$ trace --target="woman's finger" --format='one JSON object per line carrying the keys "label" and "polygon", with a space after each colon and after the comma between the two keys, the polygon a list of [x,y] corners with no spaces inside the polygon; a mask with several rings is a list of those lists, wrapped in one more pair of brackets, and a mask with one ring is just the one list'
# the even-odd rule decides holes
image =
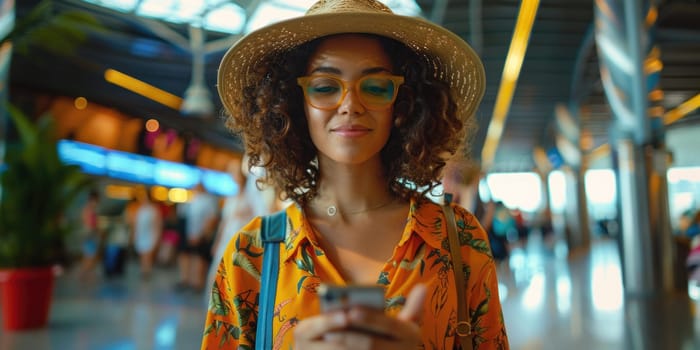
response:
{"label": "woman's finger", "polygon": [[347,349],[358,350],[394,350],[417,349],[420,343],[414,339],[389,339],[385,337],[378,337],[367,333],[355,331],[346,331],[344,332],[335,332],[329,337],[324,345],[331,345],[331,348],[335,350],[343,350]]}
{"label": "woman's finger", "polygon": [[359,308],[353,308],[348,313],[348,320],[350,329],[370,335],[375,339],[401,340],[403,339],[416,340],[420,339],[420,330],[418,326],[415,322],[401,319],[385,315],[383,312],[373,312],[375,311]]}
{"label": "woman's finger", "polygon": [[302,320],[298,323],[294,329],[294,336],[296,340],[304,342],[309,341],[318,340],[322,338],[324,334],[336,330],[344,329],[348,324],[348,319],[344,312],[339,311],[326,314],[322,314]]}

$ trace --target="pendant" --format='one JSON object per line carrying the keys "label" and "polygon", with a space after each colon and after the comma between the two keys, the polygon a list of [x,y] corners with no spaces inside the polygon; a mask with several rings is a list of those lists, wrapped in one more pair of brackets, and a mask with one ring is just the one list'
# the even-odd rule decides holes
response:
{"label": "pendant", "polygon": [[335,216],[337,212],[337,208],[334,205],[330,205],[332,206],[327,207],[327,215],[330,216]]}

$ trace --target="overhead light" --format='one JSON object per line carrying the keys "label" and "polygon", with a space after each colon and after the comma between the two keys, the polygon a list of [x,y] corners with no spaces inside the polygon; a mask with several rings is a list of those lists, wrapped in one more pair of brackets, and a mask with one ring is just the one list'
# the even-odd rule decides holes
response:
{"label": "overhead light", "polygon": [[149,132],[157,132],[160,127],[160,123],[155,119],[150,119],[146,121],[145,126],[146,130]]}
{"label": "overhead light", "polygon": [[88,102],[86,98],[81,96],[74,99],[74,107],[79,110],[83,110],[83,109],[87,108]]}
{"label": "overhead light", "polygon": [[492,117],[488,126],[486,138],[482,151],[481,160],[483,168],[488,169],[493,163],[495,156],[497,147],[501,137],[516,85],[525,55],[532,27],[539,4],[539,0],[524,0],[521,5],[511,43],[506,59],[499,89]]}
{"label": "overhead light", "polygon": [[209,91],[204,85],[192,85],[185,90],[185,97],[180,109],[183,114],[188,115],[210,115],[214,114],[215,107],[211,100],[211,96]]}
{"label": "overhead light", "polygon": [[693,97],[682,103],[677,107],[665,113],[663,117],[664,122],[665,126],[671,124],[682,118],[700,107],[700,94],[698,94]]}
{"label": "overhead light", "polygon": [[183,100],[177,96],[156,87],[140,80],[126,74],[113,69],[106,69],[104,76],[106,81],[136,93],[152,100],[174,109],[179,110]]}

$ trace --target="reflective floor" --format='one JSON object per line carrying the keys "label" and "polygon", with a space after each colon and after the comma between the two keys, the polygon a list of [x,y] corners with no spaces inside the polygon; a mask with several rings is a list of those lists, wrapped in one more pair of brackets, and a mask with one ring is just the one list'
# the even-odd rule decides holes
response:
{"label": "reflective floor", "polygon": [[[697,312],[700,302],[681,295],[663,299],[625,300],[622,288],[619,259],[614,241],[596,239],[589,252],[567,255],[563,244],[544,245],[539,237],[533,236],[526,245],[513,249],[510,260],[500,265],[501,295],[512,349],[671,349],[700,349],[700,317]],[[160,268],[150,280],[141,280],[136,264],[131,261],[124,276],[107,280],[99,276],[89,283],[78,283],[74,272],[68,271],[59,277],[48,328],[36,331],[12,332],[0,330],[0,350],[33,349],[79,350],[198,349],[204,318],[204,299],[201,294],[176,292],[173,288],[177,274],[175,268]]]}
{"label": "reflective floor", "polygon": [[[620,263],[616,242],[606,239],[596,239],[588,252],[567,255],[565,243],[545,245],[539,237],[532,237],[526,246],[513,249],[510,259],[506,265],[500,267],[501,296],[512,349],[597,349],[654,349],[673,350],[700,349],[700,317],[696,311],[700,305],[700,301],[689,298],[687,293],[663,298],[625,298],[623,290]],[[690,291],[696,295],[700,287],[694,286]]]}

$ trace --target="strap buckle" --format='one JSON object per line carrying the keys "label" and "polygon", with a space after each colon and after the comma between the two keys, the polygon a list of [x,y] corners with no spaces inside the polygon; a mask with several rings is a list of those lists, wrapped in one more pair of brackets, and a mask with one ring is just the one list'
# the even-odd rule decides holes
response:
{"label": "strap buckle", "polygon": [[457,335],[461,337],[465,337],[471,335],[472,331],[472,328],[470,323],[466,321],[459,321],[456,326],[456,331]]}

